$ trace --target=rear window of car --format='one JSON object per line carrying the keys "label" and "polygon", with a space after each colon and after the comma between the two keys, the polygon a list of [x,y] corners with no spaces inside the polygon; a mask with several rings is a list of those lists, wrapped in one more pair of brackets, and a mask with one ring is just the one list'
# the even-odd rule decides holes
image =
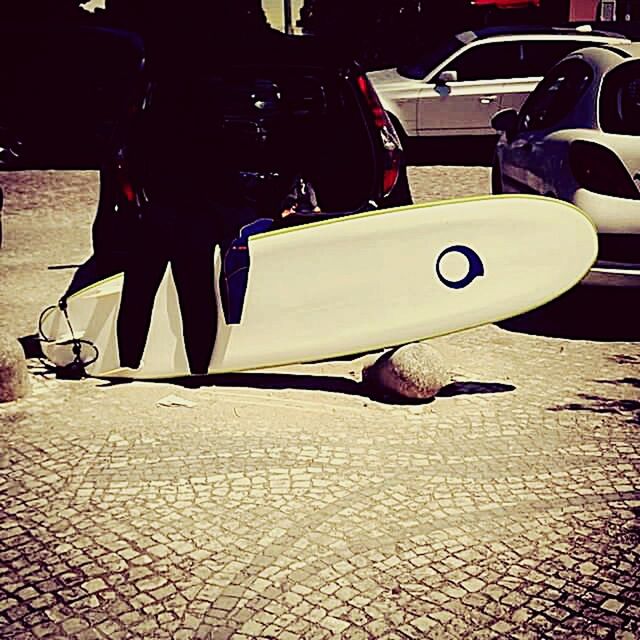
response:
{"label": "rear window of car", "polygon": [[630,60],[621,64],[607,74],[604,78],[600,94],[600,125],[604,132],[631,135],[640,135],[640,60]]}
{"label": "rear window of car", "polygon": [[525,41],[521,69],[519,75],[523,77],[532,77],[543,76],[558,62],[567,55],[578,49],[595,45],[596,43],[583,40],[560,39],[556,40],[536,41]]}

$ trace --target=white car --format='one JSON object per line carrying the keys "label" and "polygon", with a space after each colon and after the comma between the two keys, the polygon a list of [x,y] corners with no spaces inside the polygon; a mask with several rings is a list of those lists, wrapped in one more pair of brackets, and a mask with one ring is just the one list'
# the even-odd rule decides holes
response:
{"label": "white car", "polygon": [[572,50],[592,45],[629,42],[624,36],[582,28],[570,29],[526,27],[495,27],[460,33],[441,47],[433,49],[419,61],[393,69],[369,72],[368,75],[403,141],[424,137],[479,136],[496,136],[491,125],[491,118],[499,110],[510,107],[519,108],[550,67]]}
{"label": "white car", "polygon": [[493,126],[502,133],[497,145],[492,174],[492,192],[528,193],[555,197],[575,204],[592,218],[599,234],[599,254],[597,263],[584,280],[584,284],[627,286],[640,286],[640,43],[586,48],[573,53],[554,66],[526,101],[519,113],[513,109],[504,110],[493,118]]}

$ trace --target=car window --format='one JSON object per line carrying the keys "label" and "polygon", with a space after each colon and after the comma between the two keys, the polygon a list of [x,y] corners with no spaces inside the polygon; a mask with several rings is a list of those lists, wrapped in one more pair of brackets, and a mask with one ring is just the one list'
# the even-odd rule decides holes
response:
{"label": "car window", "polygon": [[596,44],[592,42],[588,42],[584,40],[576,41],[578,40],[561,39],[563,40],[530,41],[524,42],[524,54],[522,63],[522,67],[519,74],[520,77],[532,77],[543,76],[558,62],[568,54],[578,49]]}
{"label": "car window", "polygon": [[419,80],[423,79],[449,57],[461,49],[475,38],[474,32],[464,32],[452,38],[448,38],[444,41],[438,40],[430,45],[429,50],[415,61],[411,63],[399,66],[397,70],[399,74],[407,78]]}
{"label": "car window", "polygon": [[502,79],[510,78],[518,75],[523,47],[518,42],[503,42],[501,43],[489,43],[476,45],[464,51],[457,57],[445,66],[445,70],[457,71],[459,81],[468,81]]}
{"label": "car window", "polygon": [[526,100],[520,112],[519,127],[521,131],[535,130],[547,128],[557,123],[570,112],[576,102],[590,84],[593,74],[589,65],[580,59],[572,59],[561,63],[546,76]]}
{"label": "car window", "polygon": [[611,71],[605,76],[600,94],[600,124],[603,130],[609,133],[632,135],[640,135],[640,61],[632,60],[621,64]]}

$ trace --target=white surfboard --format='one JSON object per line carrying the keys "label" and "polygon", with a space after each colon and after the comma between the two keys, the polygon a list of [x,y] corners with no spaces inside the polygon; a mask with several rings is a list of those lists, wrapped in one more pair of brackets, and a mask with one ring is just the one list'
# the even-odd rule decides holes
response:
{"label": "white surfboard", "polygon": [[[579,282],[597,258],[597,238],[592,221],[576,207],[561,201],[534,196],[506,195],[462,199],[370,212],[250,236],[248,243],[250,264],[239,324],[227,324],[220,297],[221,252],[215,250],[215,291],[218,309],[217,337],[208,373],[218,373],[313,361],[359,353],[451,333],[514,316],[549,302]],[[89,286],[68,298],[67,318],[56,308],[42,317],[42,332],[50,339],[41,346],[49,359],[62,366],[71,360],[71,335],[95,346],[97,360],[87,366],[87,374],[100,377],[156,378],[189,375],[182,330],[182,320],[170,265],[157,292],[141,365],[137,370],[120,368],[116,328],[123,273]],[[85,344],[80,357],[89,359],[92,350]]]}

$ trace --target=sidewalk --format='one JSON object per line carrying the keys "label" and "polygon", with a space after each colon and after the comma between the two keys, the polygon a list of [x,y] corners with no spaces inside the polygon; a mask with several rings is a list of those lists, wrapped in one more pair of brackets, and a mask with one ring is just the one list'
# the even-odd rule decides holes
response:
{"label": "sidewalk", "polygon": [[[631,640],[640,636],[639,480],[640,458],[640,342],[572,340],[537,336],[489,326],[430,341],[450,363],[456,381],[430,403],[416,405],[384,404],[369,400],[359,381],[363,359],[207,378],[197,384],[139,382],[111,385],[102,380],[64,381],[48,377],[33,363],[33,395],[0,408],[0,638],[245,638],[320,639],[419,638],[609,638]],[[96,188],[79,177],[50,177],[48,201],[13,208],[8,190],[4,247],[0,256],[0,326],[25,333],[33,329],[34,309],[47,305],[69,273],[45,268],[81,260],[88,243],[87,201]],[[173,406],[162,406],[167,396],[176,396]],[[52,239],[72,235],[66,246]]]}

